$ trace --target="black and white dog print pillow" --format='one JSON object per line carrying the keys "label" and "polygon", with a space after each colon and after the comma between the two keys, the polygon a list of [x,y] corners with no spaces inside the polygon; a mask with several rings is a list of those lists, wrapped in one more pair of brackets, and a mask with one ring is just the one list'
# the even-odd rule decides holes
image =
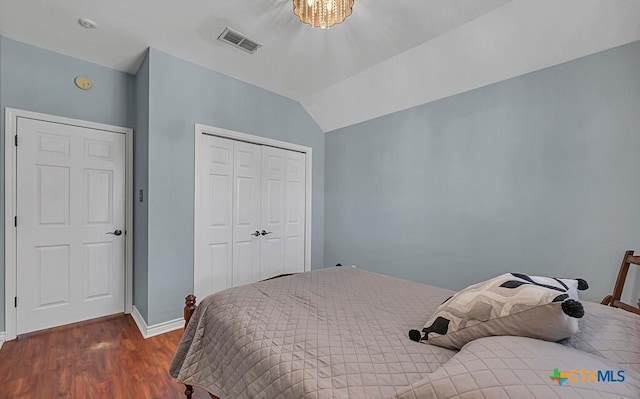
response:
{"label": "black and white dog print pillow", "polygon": [[556,341],[569,337],[578,331],[577,320],[584,315],[584,309],[578,298],[578,291],[588,289],[588,283],[582,279],[562,279],[528,275],[516,273],[507,273],[484,282],[473,285],[457,293],[442,304],[426,323],[422,331],[412,330],[408,333],[412,340],[421,341],[440,346],[458,349],[468,342],[481,337],[499,335],[514,335]]}

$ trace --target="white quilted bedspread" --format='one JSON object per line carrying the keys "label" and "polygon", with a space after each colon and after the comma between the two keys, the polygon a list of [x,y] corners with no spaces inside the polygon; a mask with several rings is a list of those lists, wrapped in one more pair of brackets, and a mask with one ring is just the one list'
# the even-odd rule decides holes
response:
{"label": "white quilted bedspread", "polygon": [[[262,398],[268,399],[377,398],[399,398],[404,399],[461,397],[465,398],[548,397],[640,398],[640,378],[635,370],[640,370],[640,317],[598,305],[587,304],[581,333],[563,345],[516,337],[492,337],[474,341],[458,352],[410,340],[407,334],[410,329],[419,328],[437,307],[454,292],[447,290],[346,267],[334,267],[225,290],[204,299],[193,316],[179,346],[170,368],[171,375],[181,382],[199,386],[223,399]],[[555,367],[577,367],[579,362],[580,368],[615,367],[625,369],[627,380],[623,383],[603,383],[560,387],[548,377]],[[609,323],[605,329],[601,324],[603,319]],[[588,316],[593,306],[594,317]]]}

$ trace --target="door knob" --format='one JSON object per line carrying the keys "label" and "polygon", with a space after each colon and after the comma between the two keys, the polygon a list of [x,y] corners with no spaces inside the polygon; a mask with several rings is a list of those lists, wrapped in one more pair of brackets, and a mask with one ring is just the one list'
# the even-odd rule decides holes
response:
{"label": "door knob", "polygon": [[256,230],[255,232],[250,235],[257,237],[261,236],[260,235],[260,232]]}
{"label": "door knob", "polygon": [[261,235],[265,236],[266,235],[273,233],[271,232],[267,232],[264,230],[262,230]]}
{"label": "door knob", "polygon": [[122,233],[122,231],[118,229],[114,230],[116,231],[110,232],[105,233],[108,234],[112,234],[116,236],[120,236]]}

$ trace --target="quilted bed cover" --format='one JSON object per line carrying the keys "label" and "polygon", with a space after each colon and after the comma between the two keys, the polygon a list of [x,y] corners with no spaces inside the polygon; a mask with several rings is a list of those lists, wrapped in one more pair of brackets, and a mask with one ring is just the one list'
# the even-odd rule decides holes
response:
{"label": "quilted bed cover", "polygon": [[[586,314],[581,321],[579,334],[559,344],[526,338],[501,336],[478,339],[455,351],[412,341],[407,336],[409,329],[421,327],[431,314],[453,291],[346,267],[333,267],[229,289],[207,297],[200,303],[185,332],[170,367],[170,374],[180,382],[201,387],[223,399],[262,398],[268,399],[381,398],[413,399],[432,398],[640,398],[640,317],[620,310],[584,302]],[[571,376],[571,380],[562,382],[552,379],[555,371]],[[599,370],[609,381],[593,381]],[[619,380],[620,369],[625,381]]]}

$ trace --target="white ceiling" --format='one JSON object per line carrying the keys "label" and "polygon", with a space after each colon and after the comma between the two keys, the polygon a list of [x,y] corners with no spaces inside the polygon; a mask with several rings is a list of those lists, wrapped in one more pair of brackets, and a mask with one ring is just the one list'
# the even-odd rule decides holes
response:
{"label": "white ceiling", "polygon": [[516,0],[494,11],[409,50],[393,57],[302,100],[303,105],[321,127],[326,132],[401,110],[406,109],[548,67],[621,45],[640,40],[640,0]]}
{"label": "white ceiling", "polygon": [[[327,30],[314,29],[299,22],[293,13],[291,0],[56,0],[0,0],[0,33],[20,41],[135,74],[145,49],[149,46],[294,99],[301,102],[324,131],[328,131],[584,55],[640,39],[640,0],[410,0],[394,1],[356,0],[353,15],[344,23]],[[227,25],[264,44],[253,56],[215,40]],[[79,16],[97,21],[98,29],[86,31],[77,24]],[[430,74],[431,80],[414,82],[412,77],[424,70]],[[538,37],[550,44],[528,48]],[[497,73],[484,73],[495,68]],[[508,68],[499,67],[507,62]]]}

